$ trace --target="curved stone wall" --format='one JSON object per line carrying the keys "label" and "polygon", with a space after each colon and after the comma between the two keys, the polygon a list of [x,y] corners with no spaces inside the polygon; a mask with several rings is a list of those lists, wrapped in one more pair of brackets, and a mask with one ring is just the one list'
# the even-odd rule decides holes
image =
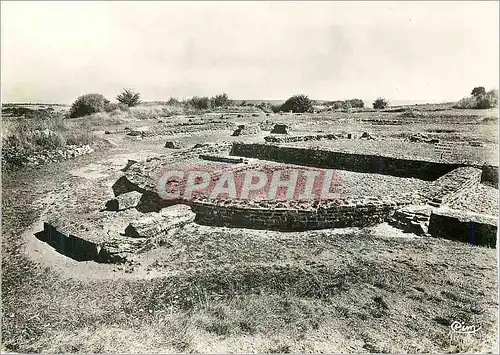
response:
{"label": "curved stone wall", "polygon": [[196,214],[195,222],[207,225],[290,231],[301,231],[305,230],[350,227],[364,227],[387,221],[392,215],[396,209],[403,205],[410,204],[412,201],[399,201],[381,200],[374,198],[367,199],[330,201],[321,203],[308,202],[294,205],[266,202],[261,202],[260,207],[256,202],[252,205],[236,201],[196,201],[192,203],[192,209]]}

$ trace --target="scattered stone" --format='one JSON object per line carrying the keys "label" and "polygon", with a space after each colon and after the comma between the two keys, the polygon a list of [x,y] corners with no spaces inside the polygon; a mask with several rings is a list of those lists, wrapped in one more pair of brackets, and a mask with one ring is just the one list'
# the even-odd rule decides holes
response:
{"label": "scattered stone", "polygon": [[132,191],[120,195],[106,203],[106,209],[110,211],[120,211],[125,210],[131,208],[135,208],[141,200],[142,194],[136,191]]}
{"label": "scattered stone", "polygon": [[122,176],[113,184],[112,188],[114,195],[117,196],[136,190],[136,186],[129,181],[126,176]]}
{"label": "scattered stone", "polygon": [[179,143],[176,141],[168,141],[166,142],[164,147],[166,148],[175,149],[179,149],[180,147]]}
{"label": "scattered stone", "polygon": [[238,125],[237,129],[233,132],[232,136],[249,135],[259,134],[261,131],[259,126],[257,125]]}
{"label": "scattered stone", "polygon": [[368,132],[364,132],[360,137],[360,139],[363,139],[374,140],[374,139]]}
{"label": "scattered stone", "polygon": [[193,149],[205,148],[206,147],[210,146],[210,144],[206,143],[196,143],[193,147]]}
{"label": "scattered stone", "polygon": [[416,133],[411,135],[406,139],[407,141],[421,143],[419,142],[434,144],[440,143],[438,139],[431,138],[428,136],[419,132]]}
{"label": "scattered stone", "polygon": [[192,212],[190,207],[185,205],[176,205],[164,208],[159,213],[153,212],[145,214],[144,217],[130,223],[125,230],[125,235],[134,238],[151,238],[159,235],[163,235],[171,229],[181,227],[194,221],[196,214]]}
{"label": "scattered stone", "polygon": [[142,136],[143,134],[143,132],[142,131],[132,130],[128,132],[127,135],[132,136]]}
{"label": "scattered stone", "polygon": [[271,132],[269,133],[278,134],[289,134],[289,126],[285,124],[275,124]]}

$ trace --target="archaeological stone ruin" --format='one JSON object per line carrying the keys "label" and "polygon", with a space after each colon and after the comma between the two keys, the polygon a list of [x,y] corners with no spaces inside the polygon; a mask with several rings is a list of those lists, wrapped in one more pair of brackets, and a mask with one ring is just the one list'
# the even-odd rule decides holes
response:
{"label": "archaeological stone ruin", "polygon": [[[102,230],[76,231],[68,220],[63,223],[55,221],[47,222],[37,237],[77,260],[93,260],[101,262],[121,262],[132,259],[136,254],[173,240],[177,231],[192,223],[216,227],[263,229],[287,232],[350,227],[365,227],[386,223],[400,230],[426,238],[435,237],[495,247],[497,223],[495,218],[452,207],[466,194],[482,184],[498,186],[496,167],[435,159],[410,159],[391,155],[356,153],[318,147],[313,148],[296,145],[305,142],[324,142],[349,139],[350,133],[319,133],[315,135],[288,135],[288,126],[277,124],[272,130],[273,135],[264,137],[265,143],[248,143],[241,141],[197,144],[189,148],[177,148],[173,142],[167,142],[166,147],[177,149],[141,160],[129,160],[111,189],[114,196],[101,207],[107,219],[122,227],[106,234]],[[331,171],[337,172],[334,183],[338,193],[326,198],[307,200],[294,199],[284,200],[265,198],[245,199],[234,196],[219,198],[209,194],[186,196],[184,189],[190,184],[180,178],[174,179],[172,197],[165,198],[159,190],[162,172],[166,169],[201,169],[210,169],[210,185],[225,176],[254,170],[308,168],[320,173]],[[258,126],[239,125],[235,135],[260,134]],[[359,135],[368,142],[373,141],[369,133]],[[194,178],[191,183],[198,186]]]}

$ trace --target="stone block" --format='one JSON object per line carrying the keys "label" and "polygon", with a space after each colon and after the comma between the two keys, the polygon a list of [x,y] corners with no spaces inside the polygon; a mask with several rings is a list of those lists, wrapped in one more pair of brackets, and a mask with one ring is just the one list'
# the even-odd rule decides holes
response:
{"label": "stone block", "polygon": [[164,147],[166,148],[173,149],[179,149],[180,147],[179,143],[175,141],[168,141],[166,142]]}
{"label": "stone block", "polygon": [[136,207],[141,199],[142,195],[140,192],[134,191],[124,193],[111,200],[106,203],[106,209],[110,211],[120,211]]}
{"label": "stone block", "polygon": [[151,238],[159,235],[163,235],[173,228],[178,228],[194,221],[196,214],[192,212],[190,207],[185,205],[176,205],[164,208],[159,212],[151,212],[146,214],[141,218],[130,223],[125,230],[125,235],[135,238]]}

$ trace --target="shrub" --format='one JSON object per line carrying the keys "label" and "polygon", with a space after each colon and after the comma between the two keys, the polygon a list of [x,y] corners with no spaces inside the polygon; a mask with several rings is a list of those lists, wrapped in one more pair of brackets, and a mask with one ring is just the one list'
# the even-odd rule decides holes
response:
{"label": "shrub", "polygon": [[489,91],[484,93],[477,96],[472,96],[462,99],[455,104],[452,108],[465,109],[487,109],[496,107],[498,103],[498,91],[494,90]]}
{"label": "shrub", "polygon": [[72,118],[81,117],[90,114],[104,111],[105,107],[110,102],[104,96],[100,94],[93,93],[91,94],[87,94],[80,96],[75,100],[70,109],[69,116]]}
{"label": "shrub", "polygon": [[210,100],[210,106],[213,108],[221,107],[225,107],[229,106],[230,102],[228,95],[225,93],[224,93],[212,97]]}
{"label": "shrub", "polygon": [[487,109],[496,107],[498,103],[498,92],[495,90],[491,90],[479,96],[477,96],[477,101],[476,108],[481,109]]}
{"label": "shrub", "polygon": [[195,96],[186,102],[190,105],[195,108],[200,110],[209,109],[210,107],[210,99],[207,97],[199,97]]}
{"label": "shrub", "polygon": [[128,106],[129,107],[137,106],[140,102],[140,94],[130,89],[123,89],[123,90],[117,97],[117,101]]}
{"label": "shrub", "polygon": [[373,103],[373,108],[378,110],[385,109],[388,105],[389,104],[387,100],[385,98],[379,97]]}
{"label": "shrub", "polygon": [[313,101],[306,95],[300,94],[302,95],[295,95],[286,100],[284,104],[280,107],[282,111],[291,111],[295,113],[299,113],[312,112],[313,108]]}
{"label": "shrub", "polygon": [[472,90],[471,95],[477,97],[478,97],[482,95],[486,94],[486,91],[484,87],[476,87]]}
{"label": "shrub", "polygon": [[105,112],[109,113],[115,111],[119,110],[120,111],[128,111],[129,107],[125,104],[119,103],[107,103],[104,108]]}
{"label": "shrub", "polygon": [[349,107],[356,108],[364,108],[364,103],[361,99],[353,98],[355,99],[346,100],[346,102],[351,106]]}
{"label": "shrub", "polygon": [[352,106],[349,100],[344,100],[342,106],[342,110],[346,112],[350,112],[350,111],[352,107]]}
{"label": "shrub", "polygon": [[261,110],[266,113],[272,113],[272,112],[276,113],[280,111],[281,111],[281,105],[273,105],[272,103],[268,102],[261,102],[254,106],[257,108]]}
{"label": "shrub", "polygon": [[181,103],[181,101],[179,99],[172,97],[167,101],[167,105],[180,105]]}

